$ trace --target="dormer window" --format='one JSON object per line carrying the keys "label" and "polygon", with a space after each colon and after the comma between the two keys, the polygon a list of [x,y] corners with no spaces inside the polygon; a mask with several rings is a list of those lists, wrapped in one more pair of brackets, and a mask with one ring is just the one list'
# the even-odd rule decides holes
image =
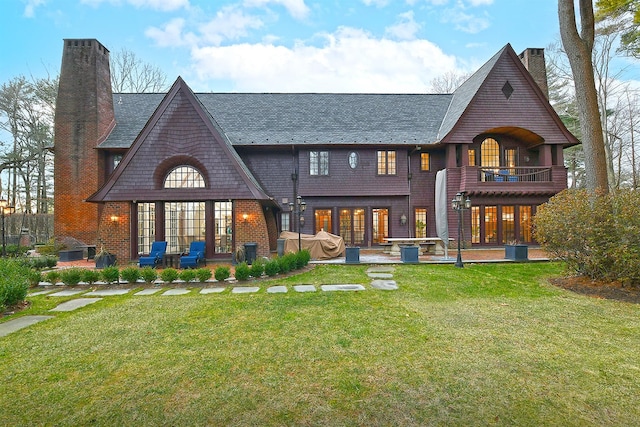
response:
{"label": "dormer window", "polygon": [[182,165],[175,168],[169,172],[164,181],[164,188],[205,188],[205,183],[202,174],[194,167],[186,165]]}

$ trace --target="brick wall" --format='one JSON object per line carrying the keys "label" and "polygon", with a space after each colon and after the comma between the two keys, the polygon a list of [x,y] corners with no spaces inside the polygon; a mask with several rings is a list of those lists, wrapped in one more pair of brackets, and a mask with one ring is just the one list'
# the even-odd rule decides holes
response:
{"label": "brick wall", "polygon": [[130,261],[131,246],[130,225],[130,205],[126,202],[107,202],[102,207],[99,220],[97,235],[97,248],[98,252],[102,248],[116,255],[118,263],[122,265]]}
{"label": "brick wall", "polygon": [[[270,243],[267,222],[262,206],[258,201],[250,200],[235,200],[234,205],[235,241],[236,247],[244,245],[244,243],[253,242],[257,243],[257,256],[266,257],[270,257]],[[246,213],[247,219],[242,218]]]}

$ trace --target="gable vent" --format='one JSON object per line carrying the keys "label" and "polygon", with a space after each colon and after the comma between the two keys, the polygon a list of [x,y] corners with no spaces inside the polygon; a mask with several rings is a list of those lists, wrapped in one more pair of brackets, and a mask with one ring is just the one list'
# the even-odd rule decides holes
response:
{"label": "gable vent", "polygon": [[510,99],[510,98],[514,91],[513,87],[512,87],[508,81],[503,85],[502,90],[502,92],[506,98],[506,99]]}

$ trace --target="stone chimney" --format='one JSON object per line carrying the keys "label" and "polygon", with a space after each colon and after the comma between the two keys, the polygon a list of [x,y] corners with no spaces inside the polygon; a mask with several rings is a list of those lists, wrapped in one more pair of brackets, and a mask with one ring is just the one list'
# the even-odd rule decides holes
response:
{"label": "stone chimney", "polygon": [[98,221],[98,205],[84,201],[88,196],[97,191],[103,180],[105,163],[96,147],[105,138],[115,125],[113,101],[110,77],[109,51],[95,39],[65,39],[64,43],[54,125],[55,132],[54,143],[54,233],[56,237],[72,237],[88,244],[96,244]]}
{"label": "stone chimney", "polygon": [[520,59],[542,91],[547,99],[549,99],[547,75],[544,53],[544,49],[540,48],[528,48],[519,55]]}

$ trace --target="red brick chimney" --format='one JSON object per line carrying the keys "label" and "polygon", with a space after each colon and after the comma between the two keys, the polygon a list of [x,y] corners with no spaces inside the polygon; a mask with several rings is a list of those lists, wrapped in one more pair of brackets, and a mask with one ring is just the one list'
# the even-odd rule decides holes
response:
{"label": "red brick chimney", "polygon": [[109,51],[95,39],[65,39],[64,43],[55,118],[54,161],[54,233],[57,238],[70,236],[88,244],[96,244],[98,225],[99,205],[83,201],[98,189],[104,177],[104,159],[100,159],[96,147],[108,134],[115,124],[109,62]]}
{"label": "red brick chimney", "polygon": [[533,78],[547,98],[549,99],[547,75],[546,70],[546,66],[544,54],[544,49],[540,48],[528,48],[519,55],[521,60]]}

